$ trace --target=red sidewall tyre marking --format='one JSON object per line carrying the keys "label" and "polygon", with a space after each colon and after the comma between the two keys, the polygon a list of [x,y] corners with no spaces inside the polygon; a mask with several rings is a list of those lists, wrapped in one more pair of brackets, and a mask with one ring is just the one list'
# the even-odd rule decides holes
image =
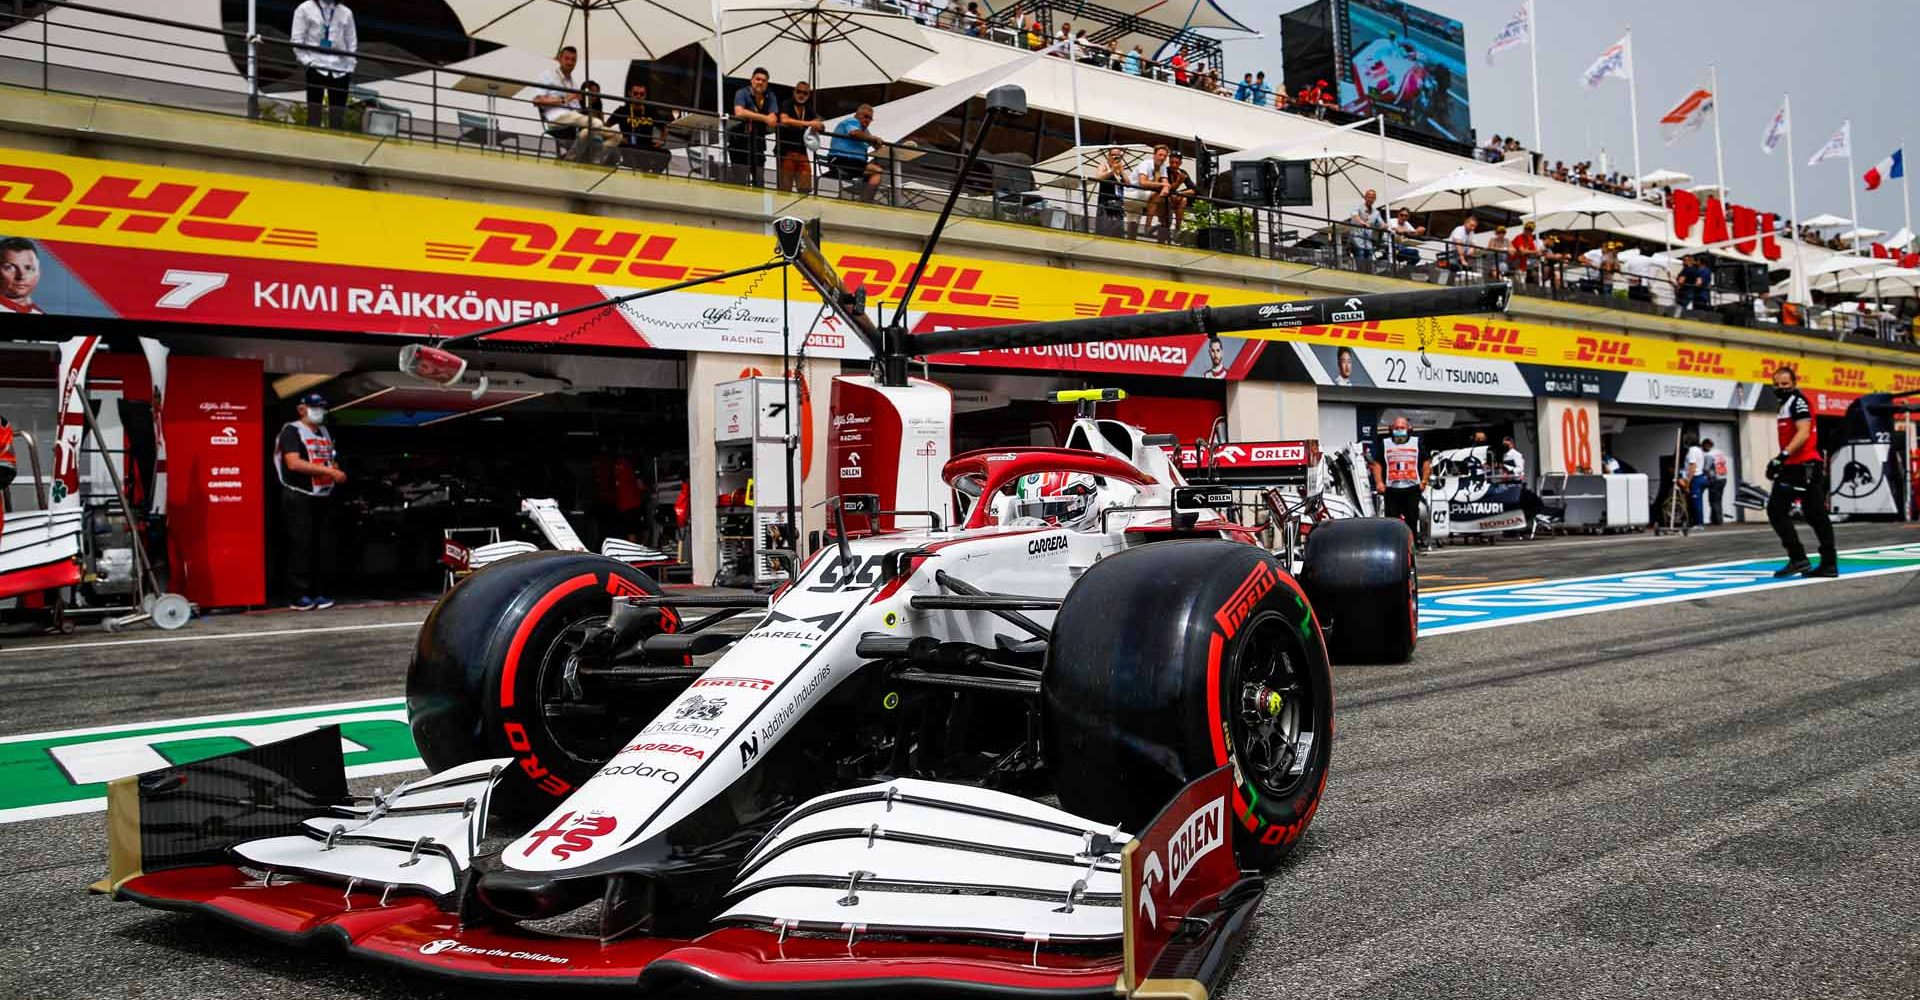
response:
{"label": "red sidewall tyre marking", "polygon": [[513,708],[515,704],[515,689],[518,669],[527,639],[553,605],[576,591],[600,583],[599,575],[590,573],[580,575],[564,581],[546,594],[533,606],[514,633],[504,662],[500,690],[500,704],[502,708]]}

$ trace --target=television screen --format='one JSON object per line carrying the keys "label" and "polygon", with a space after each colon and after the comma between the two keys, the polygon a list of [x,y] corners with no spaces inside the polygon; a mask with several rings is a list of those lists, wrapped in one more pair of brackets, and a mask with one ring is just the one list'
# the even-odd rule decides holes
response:
{"label": "television screen", "polygon": [[1451,141],[1471,142],[1464,30],[1461,22],[1397,0],[1335,0],[1342,9],[1341,30],[1345,60],[1338,85],[1339,102],[1346,111],[1362,115],[1384,114],[1388,122]]}

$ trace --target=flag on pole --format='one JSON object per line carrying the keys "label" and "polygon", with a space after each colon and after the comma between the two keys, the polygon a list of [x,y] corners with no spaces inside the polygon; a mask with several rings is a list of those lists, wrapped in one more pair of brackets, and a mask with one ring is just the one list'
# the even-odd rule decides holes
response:
{"label": "flag on pole", "polygon": [[1497,53],[1531,42],[1530,12],[1532,0],[1528,0],[1496,35],[1490,44],[1487,53],[1487,63],[1491,66]]}
{"label": "flag on pole", "polygon": [[1850,142],[1850,121],[1847,121],[1829,138],[1823,146],[1814,153],[1808,162],[1808,166],[1815,166],[1829,158],[1838,156],[1843,157],[1851,155]]}
{"label": "flag on pole", "polygon": [[1629,50],[1630,36],[1624,36],[1621,40],[1603,52],[1597,60],[1587,68],[1583,76],[1583,84],[1590,89],[1596,87],[1607,78],[1614,77],[1625,79],[1631,79],[1631,58]]}
{"label": "flag on pole", "polygon": [[1697,89],[1688,95],[1661,118],[1660,123],[1666,146],[1671,145],[1700,127],[1714,108],[1714,95],[1708,89]]}
{"label": "flag on pole", "polygon": [[1787,105],[1783,103],[1781,107],[1771,119],[1763,137],[1763,152],[1770,154],[1778,147],[1789,128],[1788,113]]}
{"label": "flag on pole", "polygon": [[1892,154],[1878,163],[1863,175],[1866,190],[1871,191],[1875,190],[1886,180],[1904,178],[1902,150],[1896,149]]}

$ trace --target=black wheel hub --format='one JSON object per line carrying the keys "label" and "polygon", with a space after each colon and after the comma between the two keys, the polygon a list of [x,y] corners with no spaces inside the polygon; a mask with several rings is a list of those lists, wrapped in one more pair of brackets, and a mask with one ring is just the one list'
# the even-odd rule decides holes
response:
{"label": "black wheel hub", "polygon": [[557,635],[541,659],[539,678],[540,706],[544,725],[551,742],[576,761],[597,766],[611,759],[634,732],[635,723],[625,712],[617,711],[603,686],[583,684],[578,669],[594,661],[590,640],[607,621],[605,616],[592,616],[570,624]]}
{"label": "black wheel hub", "polygon": [[1305,778],[1306,764],[1322,725],[1308,674],[1291,639],[1291,627],[1281,616],[1269,613],[1251,620],[1233,667],[1233,683],[1227,693],[1233,709],[1228,731],[1242,779],[1254,785],[1260,794],[1281,797],[1291,794]]}

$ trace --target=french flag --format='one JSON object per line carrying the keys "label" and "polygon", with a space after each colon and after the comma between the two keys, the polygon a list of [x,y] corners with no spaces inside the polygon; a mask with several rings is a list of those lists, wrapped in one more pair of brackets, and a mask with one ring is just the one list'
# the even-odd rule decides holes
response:
{"label": "french flag", "polygon": [[1886,180],[1904,178],[1902,150],[1896,149],[1891,155],[1868,170],[1863,176],[1867,191],[1875,190]]}

